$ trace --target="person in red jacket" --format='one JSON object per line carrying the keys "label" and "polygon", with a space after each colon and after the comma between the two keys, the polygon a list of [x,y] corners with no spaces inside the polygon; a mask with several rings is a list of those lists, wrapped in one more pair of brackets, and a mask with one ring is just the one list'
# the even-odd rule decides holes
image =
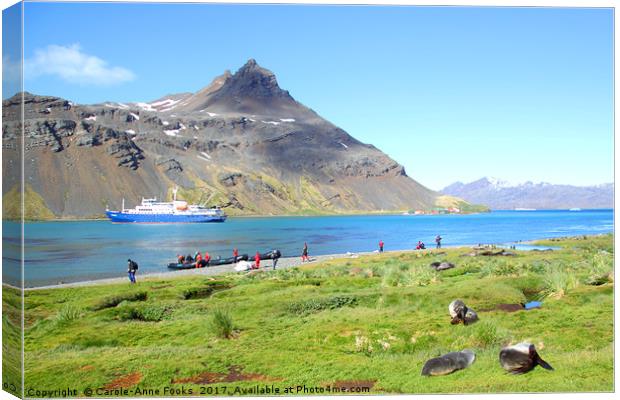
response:
{"label": "person in red jacket", "polygon": [[233,249],[233,255],[235,263],[237,260],[238,254],[239,256],[238,249],[236,248]]}
{"label": "person in red jacket", "polygon": [[195,256],[195,268],[199,268],[200,264],[201,264],[202,256],[200,252],[197,252]]}
{"label": "person in red jacket", "polygon": [[211,258],[208,252],[206,250],[203,258],[204,262],[203,261],[204,266],[208,267]]}
{"label": "person in red jacket", "polygon": [[383,252],[384,244],[384,243],[381,239],[379,242],[379,252],[381,253]]}
{"label": "person in red jacket", "polygon": [[255,269],[259,269],[260,265],[260,253],[257,251],[255,255],[255,265],[254,263]]}

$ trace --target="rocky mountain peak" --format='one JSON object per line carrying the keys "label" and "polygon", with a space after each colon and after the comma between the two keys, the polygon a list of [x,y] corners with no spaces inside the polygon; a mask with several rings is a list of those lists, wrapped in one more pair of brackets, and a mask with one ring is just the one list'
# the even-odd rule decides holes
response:
{"label": "rocky mountain peak", "polygon": [[240,68],[239,68],[235,75],[244,76],[255,74],[256,75],[262,75],[270,77],[271,76],[275,76],[273,72],[261,66],[257,63],[255,59],[251,58]]}
{"label": "rocky mountain peak", "polygon": [[222,88],[222,90],[227,92],[229,95],[245,97],[252,97],[257,99],[275,97],[290,97],[287,92],[281,89],[278,84],[274,73],[258,65],[254,59],[250,59],[230,78]]}
{"label": "rocky mountain peak", "polygon": [[214,79],[211,84],[197,92],[173,108],[169,108],[170,111],[198,112],[202,110],[218,113],[233,113],[262,115],[272,117],[278,116],[287,119],[291,118],[314,117],[313,112],[295,101],[288,91],[281,89],[273,72],[260,66],[254,59],[250,59],[232,75],[229,70]]}
{"label": "rocky mountain peak", "polygon": [[253,68],[259,66],[254,58],[250,58],[246,63],[241,69],[248,69]]}

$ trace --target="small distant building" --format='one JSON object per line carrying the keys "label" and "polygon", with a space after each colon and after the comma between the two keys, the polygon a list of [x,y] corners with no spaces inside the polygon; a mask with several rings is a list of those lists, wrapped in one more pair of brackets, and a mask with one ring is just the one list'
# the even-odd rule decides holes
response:
{"label": "small distant building", "polygon": [[451,213],[459,213],[461,212],[459,208],[454,207],[450,207],[449,209],[448,207],[448,212]]}

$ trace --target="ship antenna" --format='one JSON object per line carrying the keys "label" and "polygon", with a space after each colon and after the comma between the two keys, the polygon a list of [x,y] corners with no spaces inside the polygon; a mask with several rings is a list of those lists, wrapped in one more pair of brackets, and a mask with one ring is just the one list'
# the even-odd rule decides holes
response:
{"label": "ship antenna", "polygon": [[126,211],[125,210],[124,205],[125,200],[123,197],[122,202],[122,212]]}

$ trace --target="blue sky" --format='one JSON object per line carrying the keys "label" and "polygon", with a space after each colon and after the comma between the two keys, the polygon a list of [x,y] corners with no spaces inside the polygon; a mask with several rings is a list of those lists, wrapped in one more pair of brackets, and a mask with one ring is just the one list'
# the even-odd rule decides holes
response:
{"label": "blue sky", "polygon": [[399,7],[220,5],[196,4],[26,3],[24,50],[26,62],[25,91],[64,97],[81,103],[152,100],[165,94],[198,90],[227,69],[234,71],[251,58],[275,73],[280,84],[297,99],[363,142],[371,143],[405,166],[409,176],[436,190],[456,181],[471,181],[487,175],[513,181],[543,181],[584,185],[613,181],[613,13],[611,9]]}

